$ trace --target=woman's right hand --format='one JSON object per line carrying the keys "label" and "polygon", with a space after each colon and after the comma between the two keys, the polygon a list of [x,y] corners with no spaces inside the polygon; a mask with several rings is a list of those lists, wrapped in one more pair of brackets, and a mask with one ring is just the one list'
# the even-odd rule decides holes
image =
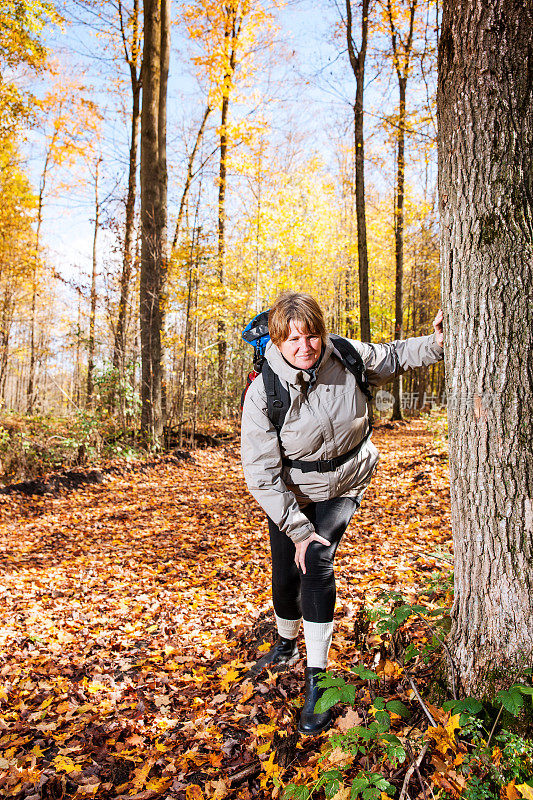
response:
{"label": "woman's right hand", "polygon": [[315,532],[305,540],[295,543],[295,562],[297,566],[302,572],[304,574],[306,573],[305,558],[306,550],[310,543],[316,541],[328,547],[331,543],[326,539]]}

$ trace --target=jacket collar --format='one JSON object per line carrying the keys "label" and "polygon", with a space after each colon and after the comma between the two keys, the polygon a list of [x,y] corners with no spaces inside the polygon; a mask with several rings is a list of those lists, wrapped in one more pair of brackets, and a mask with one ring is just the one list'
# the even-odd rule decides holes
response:
{"label": "jacket collar", "polygon": [[[297,386],[301,386],[309,383],[311,379],[311,375],[309,371],[294,367],[285,360],[277,346],[270,341],[266,346],[265,357],[273,371],[283,380],[290,384]],[[321,359],[316,371],[316,375],[324,368],[324,364],[329,360],[333,351],[333,344],[328,336],[327,337]]]}

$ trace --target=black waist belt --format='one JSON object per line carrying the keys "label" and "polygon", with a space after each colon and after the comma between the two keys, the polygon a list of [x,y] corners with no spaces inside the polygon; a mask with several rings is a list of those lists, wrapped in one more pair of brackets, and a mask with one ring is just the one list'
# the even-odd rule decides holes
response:
{"label": "black waist belt", "polygon": [[353,448],[344,454],[328,460],[311,461],[293,460],[283,457],[282,462],[283,466],[298,469],[304,473],[313,472],[323,473],[333,471],[348,461],[356,456],[372,432],[372,425],[369,429],[361,441]]}

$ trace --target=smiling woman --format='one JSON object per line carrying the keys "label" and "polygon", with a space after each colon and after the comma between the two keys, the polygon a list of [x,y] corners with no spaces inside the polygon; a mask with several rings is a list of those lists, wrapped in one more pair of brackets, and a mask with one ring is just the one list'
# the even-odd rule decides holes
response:
{"label": "smiling woman", "polygon": [[[303,618],[307,660],[305,701],[298,726],[301,733],[316,734],[331,725],[331,712],[313,713],[320,694],[316,676],[325,669],[332,637],[336,591],[333,564],[338,545],[367,488],[379,457],[372,440],[367,405],[368,383],[379,386],[409,368],[429,365],[443,358],[441,313],[436,316],[434,335],[375,345],[341,339],[327,334],[322,311],[313,296],[299,293],[285,293],[277,299],[268,317],[271,340],[265,350],[266,365],[248,389],[243,409],[241,451],[244,474],[250,491],[267,514],[272,556],[272,579],[273,601],[279,638],[275,646],[256,663],[253,672],[276,663],[290,663],[298,659],[297,636]],[[284,421],[277,430],[269,416],[265,382],[266,371],[271,371],[285,388],[289,401]]]}
{"label": "smiling woman", "polygon": [[320,357],[327,336],[325,322],[320,308],[315,299],[306,294],[287,293],[280,295],[270,312],[268,323],[270,336],[273,343],[277,345],[284,358],[294,367],[306,369],[313,367]]}
{"label": "smiling woman", "polygon": [[301,324],[291,320],[288,338],[279,344],[279,349],[283,356],[292,366],[307,369],[313,367],[321,355],[322,347],[322,339],[317,333],[310,333],[303,329]]}

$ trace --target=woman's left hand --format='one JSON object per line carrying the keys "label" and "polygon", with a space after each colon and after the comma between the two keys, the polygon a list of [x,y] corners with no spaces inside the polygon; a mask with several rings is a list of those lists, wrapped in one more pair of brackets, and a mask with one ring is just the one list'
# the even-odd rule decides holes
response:
{"label": "woman's left hand", "polygon": [[443,318],[443,313],[440,308],[433,322],[433,326],[435,331],[436,342],[440,347],[444,346]]}
{"label": "woman's left hand", "polygon": [[306,574],[305,557],[306,551],[309,544],[316,541],[328,547],[331,544],[328,540],[314,532],[313,534],[306,539],[302,541],[295,543],[295,564],[301,569],[303,574]]}

